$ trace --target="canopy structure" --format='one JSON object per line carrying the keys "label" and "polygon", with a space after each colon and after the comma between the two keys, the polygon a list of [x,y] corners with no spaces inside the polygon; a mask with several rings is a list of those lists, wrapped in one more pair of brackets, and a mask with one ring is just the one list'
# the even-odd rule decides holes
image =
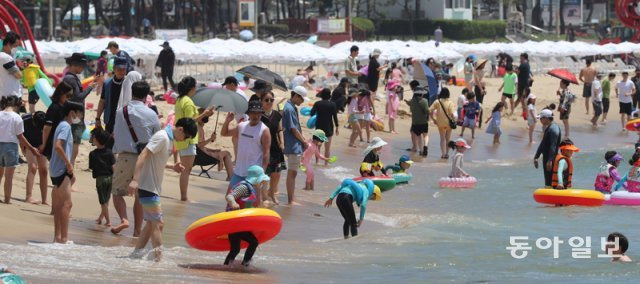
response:
{"label": "canopy structure", "polygon": [[[618,44],[599,45],[582,42],[550,41],[515,43],[484,43],[470,44],[455,42],[446,42],[435,48],[435,42],[399,41],[343,42],[329,48],[325,48],[302,41],[294,43],[279,41],[272,43],[256,40],[245,42],[234,39],[212,39],[197,43],[176,39],[169,41],[178,59],[208,62],[233,62],[262,64],[269,63],[299,63],[313,61],[325,63],[340,63],[346,58],[352,45],[358,45],[360,49],[359,60],[366,60],[376,47],[382,51],[381,60],[394,60],[409,58],[424,60],[431,57],[437,60],[454,61],[471,54],[481,57],[494,56],[502,51],[516,57],[521,53],[526,52],[531,56],[541,58],[574,56],[607,55],[640,52],[640,44],[626,42]],[[51,59],[61,58],[76,52],[98,52],[106,48],[108,42],[113,40],[119,43],[120,47],[132,56],[155,56],[161,51],[162,40],[147,40],[136,38],[89,38],[71,42],[40,41],[36,42],[42,56]]]}

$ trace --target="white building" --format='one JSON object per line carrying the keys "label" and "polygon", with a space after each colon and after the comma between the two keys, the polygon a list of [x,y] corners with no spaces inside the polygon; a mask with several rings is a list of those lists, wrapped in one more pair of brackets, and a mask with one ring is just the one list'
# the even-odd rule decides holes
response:
{"label": "white building", "polygon": [[[471,20],[473,19],[472,11],[473,4],[473,0],[420,0],[420,10],[419,14],[420,18],[439,19],[448,19]],[[408,18],[409,16],[404,6],[404,1],[394,1],[394,4],[390,5],[388,0],[375,0],[378,11],[384,10],[384,13],[387,19],[395,19]],[[415,9],[415,0],[408,0],[408,8],[412,14]],[[361,7],[362,11],[366,11],[366,7]],[[361,5],[363,5],[365,1],[360,1]]]}

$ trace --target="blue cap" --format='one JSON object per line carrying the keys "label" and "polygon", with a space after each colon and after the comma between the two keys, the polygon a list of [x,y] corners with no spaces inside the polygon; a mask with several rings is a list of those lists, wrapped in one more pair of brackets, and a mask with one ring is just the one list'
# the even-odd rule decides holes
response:
{"label": "blue cap", "polygon": [[115,57],[113,62],[114,68],[127,68],[128,63],[126,59],[123,57]]}
{"label": "blue cap", "polygon": [[408,155],[405,155],[401,156],[401,157],[399,161],[401,163],[406,162],[404,163],[412,164],[413,162]]}

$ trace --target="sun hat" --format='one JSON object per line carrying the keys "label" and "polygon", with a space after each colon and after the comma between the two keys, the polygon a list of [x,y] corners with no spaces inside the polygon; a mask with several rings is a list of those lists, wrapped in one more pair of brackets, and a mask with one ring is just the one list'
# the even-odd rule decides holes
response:
{"label": "sun hat", "polygon": [[272,88],[270,84],[269,85],[266,81],[259,79],[254,82],[254,85],[250,90],[257,93],[260,92],[266,92],[271,90]]}
{"label": "sun hat", "polygon": [[115,57],[113,63],[113,67],[116,68],[127,68],[127,60],[123,57]]}
{"label": "sun hat", "polygon": [[459,147],[463,147],[467,149],[469,149],[471,148],[467,143],[465,139],[461,138],[456,138],[458,139],[454,140],[455,146]]}
{"label": "sun hat", "polygon": [[553,113],[552,111],[548,109],[545,109],[541,111],[539,116],[537,117],[540,118],[553,118]]}
{"label": "sun hat", "polygon": [[399,161],[401,163],[405,162],[404,163],[412,164],[414,163],[410,158],[408,155],[402,155]]}
{"label": "sun hat", "polygon": [[380,49],[376,48],[375,48],[372,53],[373,56],[380,55],[382,53]]}
{"label": "sun hat", "polygon": [[483,69],[485,65],[488,60],[486,59],[480,59],[477,63],[475,70],[476,68],[476,70]]}
{"label": "sun hat", "polygon": [[382,197],[381,191],[379,187],[373,183],[370,179],[364,179],[359,183],[364,186],[369,193],[370,196],[374,196],[373,200],[376,201],[380,200]]}
{"label": "sun hat", "polygon": [[532,99],[536,99],[537,97],[532,93],[530,93],[527,98],[527,100]]}
{"label": "sun hat", "polygon": [[86,65],[87,63],[87,58],[84,54],[80,53],[73,53],[70,57],[66,57],[65,60],[66,64],[75,64]]}
{"label": "sun hat", "polygon": [[252,184],[258,184],[262,182],[269,181],[270,181],[270,177],[265,174],[263,168],[257,165],[252,165],[254,166],[249,167],[247,171],[247,174],[246,181]]}
{"label": "sun hat", "polygon": [[255,100],[249,102],[247,113],[255,112],[264,113],[264,110],[260,101]]}
{"label": "sun hat", "polygon": [[312,132],[312,136],[319,139],[319,140],[323,142],[327,142],[328,140],[328,139],[324,131],[320,129],[317,129]]}
{"label": "sun hat", "polygon": [[301,86],[296,86],[293,90],[293,92],[305,98],[307,97],[307,89],[305,87]]}
{"label": "sun hat", "polygon": [[382,138],[378,137],[374,137],[371,141],[371,142],[364,151],[364,155],[366,155],[374,149],[382,147],[388,144],[388,143],[383,140]]}
{"label": "sun hat", "polygon": [[567,144],[569,145],[565,145],[558,148],[561,150],[564,150],[576,152],[579,152],[580,150],[579,148],[572,144]]}
{"label": "sun hat", "polygon": [[374,201],[378,201],[382,199],[382,195],[381,190],[377,185],[374,185],[374,188],[373,193],[374,197],[373,199]]}

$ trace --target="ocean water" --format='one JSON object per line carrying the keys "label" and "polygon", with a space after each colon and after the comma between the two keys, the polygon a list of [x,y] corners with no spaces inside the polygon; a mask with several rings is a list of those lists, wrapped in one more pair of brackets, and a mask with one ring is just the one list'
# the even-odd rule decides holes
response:
{"label": "ocean water", "polygon": [[[615,231],[624,233],[630,240],[629,256],[633,259],[640,259],[640,229],[636,223],[640,208],[611,206],[595,207],[554,207],[535,203],[532,192],[543,183],[542,171],[533,168],[531,161],[535,148],[522,144],[523,131],[510,138],[497,149],[490,146],[490,137],[474,141],[474,148],[465,155],[465,170],[479,179],[478,186],[469,190],[441,189],[437,186],[438,178],[448,174],[450,164],[429,158],[428,163],[416,162],[412,168],[414,180],[385,193],[381,202],[370,202],[365,220],[359,230],[360,236],[347,240],[342,239],[342,219],[336,207],[323,208],[322,203],[340,180],[357,173],[353,161],[359,154],[349,150],[339,153],[340,159],[336,166],[316,169],[318,179],[315,191],[298,193],[301,205],[293,207],[281,206],[275,208],[283,218],[283,229],[275,239],[259,247],[251,269],[221,266],[226,253],[201,252],[187,247],[183,238],[184,229],[194,220],[212,212],[222,211],[220,200],[187,206],[181,212],[164,212],[167,219],[164,232],[165,248],[163,262],[157,263],[147,260],[133,260],[126,257],[133,248],[120,244],[110,244],[104,240],[113,237],[94,231],[95,239],[83,240],[72,246],[36,243],[0,244],[0,261],[35,283],[78,282],[209,283],[213,282],[306,283],[371,283],[512,282],[558,282],[601,283],[606,281],[632,282],[640,276],[638,264],[611,264],[609,258],[601,258],[600,239]],[[611,142],[603,143],[584,134],[573,139],[584,149],[574,157],[574,188],[591,188],[606,148],[619,148],[627,160],[631,155],[630,144],[635,137],[612,135]],[[592,237],[590,259],[574,259],[568,239],[574,237]],[[512,236],[526,236],[532,249],[524,259],[514,259],[506,248]],[[388,163],[404,152],[406,141],[393,141],[382,153],[382,159]],[[558,258],[554,258],[553,248],[541,249],[536,247],[537,238],[559,238]],[[439,156],[437,136],[432,134],[430,146],[431,156]],[[621,171],[626,171],[629,165],[623,164]]]}

